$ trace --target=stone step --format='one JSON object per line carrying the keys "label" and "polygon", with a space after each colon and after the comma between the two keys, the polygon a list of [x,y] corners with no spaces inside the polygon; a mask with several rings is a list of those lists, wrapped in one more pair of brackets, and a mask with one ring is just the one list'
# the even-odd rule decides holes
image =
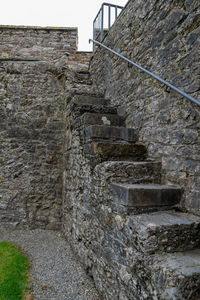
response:
{"label": "stone step", "polygon": [[80,115],[81,115],[86,112],[96,113],[107,114],[117,114],[117,109],[111,106],[108,105],[110,105],[110,101],[103,98],[97,96],[83,95],[75,95],[71,101],[70,104],[70,110],[79,114]]}
{"label": "stone step", "polygon": [[127,218],[126,225],[127,230],[131,233],[132,231],[133,243],[134,247],[139,251],[144,253],[167,252],[183,251],[190,250],[195,248],[200,247],[200,217],[192,215],[192,214],[173,211],[163,211],[147,214],[143,214],[135,216],[131,216]]}
{"label": "stone step", "polygon": [[151,291],[154,290],[154,299],[167,300],[179,299],[182,300],[196,300],[200,299],[200,249],[196,249],[190,251],[171,253],[148,255],[144,257],[144,269],[136,270],[137,274],[139,277]]}
{"label": "stone step", "polygon": [[134,129],[122,127],[109,126],[101,125],[90,125],[85,128],[85,137],[86,141],[103,140],[116,141],[135,142],[136,142],[137,138],[136,134]]}
{"label": "stone step", "polygon": [[102,160],[107,159],[114,159],[112,160],[121,159],[125,160],[127,159],[139,161],[144,160],[146,157],[146,147],[142,145],[135,144],[107,142],[92,142],[84,145],[84,150],[86,154],[99,157],[100,158],[102,158]]}
{"label": "stone step", "polygon": [[75,95],[73,98],[73,102],[79,105],[99,105],[108,106],[110,103],[110,101],[103,98],[103,97],[88,95]]}
{"label": "stone step", "polygon": [[181,198],[181,189],[177,187],[172,186],[145,184],[127,184],[111,183],[111,187],[118,202],[120,204],[126,207],[136,207],[140,208],[151,207],[160,207],[165,206],[163,207],[173,206],[179,203]]}
{"label": "stone step", "polygon": [[90,79],[90,72],[86,70],[80,70],[76,71],[75,75],[79,82],[83,83],[92,84],[92,81]]}
{"label": "stone step", "polygon": [[86,125],[84,126],[91,125],[99,125],[116,126],[123,126],[124,124],[124,120],[116,114],[108,114],[88,113],[84,113],[84,114],[81,118],[81,125]]}
{"label": "stone step", "polygon": [[161,162],[144,161],[140,162],[134,161],[106,161],[99,164],[95,167],[95,177],[100,180],[106,181],[108,183],[113,183],[111,182],[120,183],[138,184],[145,183],[149,183],[160,184],[161,180]]}

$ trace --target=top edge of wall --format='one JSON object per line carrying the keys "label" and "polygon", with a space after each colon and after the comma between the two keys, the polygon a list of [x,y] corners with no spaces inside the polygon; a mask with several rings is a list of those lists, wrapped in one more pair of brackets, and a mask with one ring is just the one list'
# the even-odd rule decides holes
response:
{"label": "top edge of wall", "polygon": [[47,27],[35,26],[31,26],[15,25],[0,25],[0,30],[14,29],[15,30],[40,30],[57,31],[78,31],[78,28],[76,27],[55,27],[51,26]]}

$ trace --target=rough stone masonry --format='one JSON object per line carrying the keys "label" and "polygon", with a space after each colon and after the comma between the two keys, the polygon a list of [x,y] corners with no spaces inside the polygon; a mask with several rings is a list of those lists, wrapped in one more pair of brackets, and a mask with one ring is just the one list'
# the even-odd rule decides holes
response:
{"label": "rough stone masonry", "polygon": [[[139,134],[139,140],[147,146],[149,156],[162,161],[163,173],[163,183],[180,184],[184,189],[184,194],[182,200],[182,207],[200,215],[200,150],[199,146],[200,140],[200,108],[161,84],[136,68],[105,50],[99,46],[92,60],[90,70],[94,84],[99,91],[112,101],[113,105],[119,108],[120,113],[126,120],[126,126],[137,130]],[[133,0],[128,2],[115,24],[104,39],[103,43],[128,58],[173,84],[177,87],[199,99],[200,81],[199,73],[200,45],[200,18],[199,14],[200,4],[198,0],[194,1],[187,0],[163,1],[149,0],[142,4],[140,1]]]}
{"label": "rough stone masonry", "polygon": [[64,92],[66,79],[68,90],[73,76],[73,70],[84,72],[88,65],[89,52],[84,54],[77,52],[77,28],[49,28],[27,27],[1,26],[0,31],[1,40],[0,49],[0,131],[1,162],[0,167],[0,217],[1,223],[7,226],[57,229],[61,228],[63,177],[63,157],[65,118],[65,97]]}
{"label": "rough stone masonry", "polygon": [[[44,28],[1,26],[0,31],[2,41],[0,47],[0,222],[2,227],[60,229],[92,277],[104,300],[139,300],[143,299],[176,300],[197,300],[200,296],[200,229],[199,206],[200,176],[199,143],[199,108],[149,78],[98,47],[90,63],[90,75],[88,69],[89,53],[76,53],[77,29]],[[108,46],[141,64],[198,98],[199,94],[199,2],[186,0],[167,1],[161,0],[149,0],[145,2],[130,0],[103,41]]]}

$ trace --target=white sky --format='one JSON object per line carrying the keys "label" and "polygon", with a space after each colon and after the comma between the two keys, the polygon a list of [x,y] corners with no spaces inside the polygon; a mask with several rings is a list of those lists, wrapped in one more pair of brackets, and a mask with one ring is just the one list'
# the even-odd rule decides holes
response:
{"label": "white sky", "polygon": [[92,38],[92,27],[93,21],[100,8],[102,3],[105,2],[111,3],[123,6],[127,3],[127,0],[109,0],[107,1],[97,0],[38,0],[2,0],[0,10],[0,25],[19,25],[42,26],[50,26],[73,27],[78,27],[79,39],[79,50],[84,51],[88,51],[92,49],[92,47],[88,42],[89,38]]}

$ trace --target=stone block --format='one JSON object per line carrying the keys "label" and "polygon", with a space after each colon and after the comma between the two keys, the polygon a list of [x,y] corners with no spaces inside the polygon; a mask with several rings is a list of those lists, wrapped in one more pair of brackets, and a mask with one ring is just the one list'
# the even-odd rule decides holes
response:
{"label": "stone block", "polygon": [[102,157],[107,157],[124,158],[128,158],[136,160],[141,160],[145,159],[146,155],[146,149],[143,145],[122,143],[97,142],[93,142],[89,144],[86,144],[84,149],[85,149],[86,154],[94,155]]}
{"label": "stone block", "polygon": [[103,98],[103,97],[87,95],[75,95],[73,98],[73,103],[77,105],[92,105],[96,106],[100,105],[107,106],[110,104],[110,101]]}
{"label": "stone block", "polygon": [[182,251],[190,250],[196,248],[200,246],[200,217],[192,215],[187,213],[183,213],[174,211],[164,211],[160,212],[156,212],[148,214],[143,214],[135,216],[131,216],[127,219],[126,226],[131,236],[130,237],[138,251],[145,253],[153,253],[163,251],[167,252]]}
{"label": "stone block", "polygon": [[116,114],[101,114],[89,113],[85,113],[81,118],[81,124],[86,126],[89,125],[98,125],[123,126],[124,124],[123,119]]}
{"label": "stone block", "polygon": [[[96,113],[105,114],[116,114],[117,112],[116,108],[112,107],[113,106],[108,106],[106,100],[100,99],[100,100],[95,103],[91,103],[95,101],[93,99],[90,101],[80,101],[76,98],[77,99],[73,99],[70,103],[69,109],[73,112],[75,112],[78,116],[81,115],[86,112]],[[98,100],[98,98],[96,99]]]}
{"label": "stone block", "polygon": [[195,250],[187,251],[183,252],[169,253],[164,255],[162,254],[157,254],[145,257],[145,266],[143,270],[143,275],[138,273],[139,277],[145,276],[145,283],[150,289],[155,291],[154,294],[155,299],[167,300],[172,299],[188,299],[195,300],[199,299],[200,293],[199,287],[200,285],[200,248]]}
{"label": "stone block", "polygon": [[85,137],[87,141],[96,140],[109,140],[111,141],[120,140],[128,142],[136,142],[137,138],[134,129],[122,127],[109,126],[101,125],[90,125],[92,126],[87,126],[85,129]]}
{"label": "stone block", "polygon": [[143,161],[145,162],[127,161],[107,161],[97,165],[95,169],[97,179],[98,178],[102,178],[108,182],[123,183],[131,183],[129,184],[138,183],[154,183],[159,184],[161,179],[161,163],[159,162]]}
{"label": "stone block", "polygon": [[117,200],[121,205],[131,207],[143,207],[172,206],[179,203],[181,198],[181,189],[177,187],[171,186],[160,185],[142,184],[119,184],[111,183],[111,187]]}

